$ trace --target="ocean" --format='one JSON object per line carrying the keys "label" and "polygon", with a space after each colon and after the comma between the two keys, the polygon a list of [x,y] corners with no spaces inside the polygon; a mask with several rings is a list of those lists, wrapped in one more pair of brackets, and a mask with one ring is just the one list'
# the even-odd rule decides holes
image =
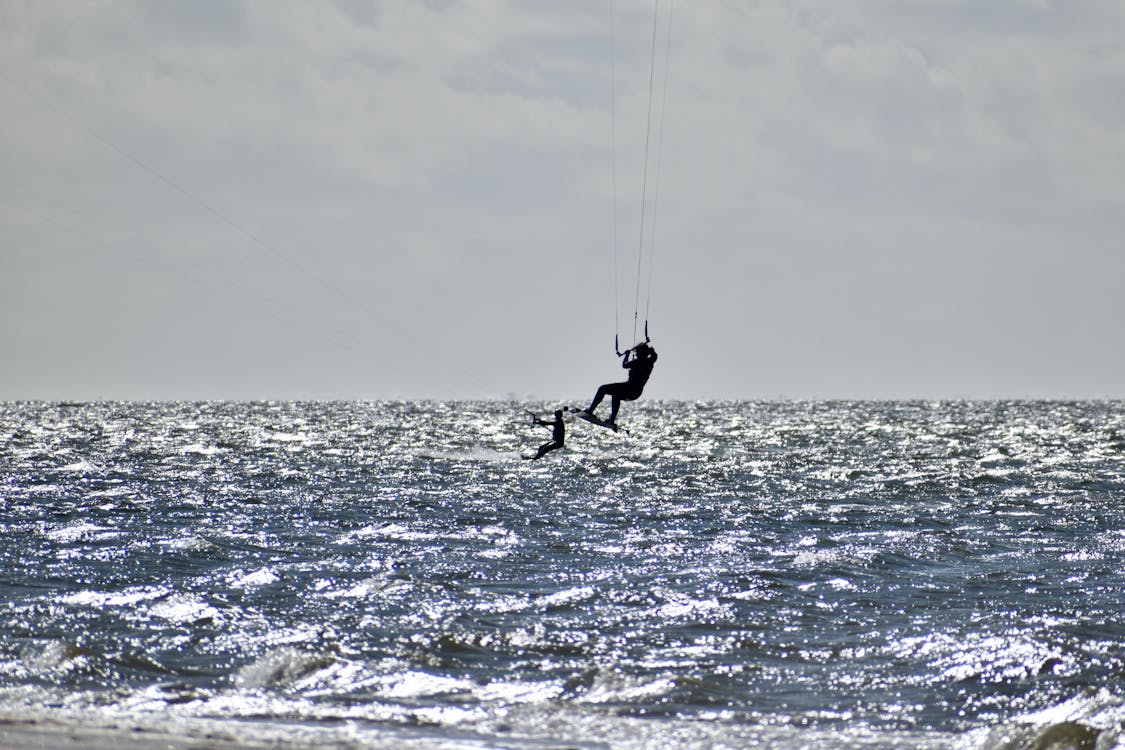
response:
{"label": "ocean", "polygon": [[520,460],[551,435],[529,424],[528,409],[546,418],[556,404],[507,402],[5,403],[0,411],[0,728],[182,738],[192,745],[379,748],[1097,748],[1125,747],[1125,403],[1105,402],[641,402],[621,408],[628,435],[570,421],[565,447],[537,461]]}

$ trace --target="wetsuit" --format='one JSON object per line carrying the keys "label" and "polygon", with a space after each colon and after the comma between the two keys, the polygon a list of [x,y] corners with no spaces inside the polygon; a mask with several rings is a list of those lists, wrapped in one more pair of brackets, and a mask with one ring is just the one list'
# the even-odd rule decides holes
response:
{"label": "wetsuit", "polygon": [[658,355],[651,347],[643,354],[638,354],[635,348],[625,353],[622,366],[629,371],[628,380],[624,382],[606,384],[599,387],[591,404],[586,412],[592,414],[605,396],[611,396],[611,410],[608,422],[614,424],[621,401],[631,401],[639,398],[651,374]]}
{"label": "wetsuit", "polygon": [[549,426],[553,428],[551,441],[540,446],[535,456],[525,456],[524,458],[531,460],[536,460],[540,458],[550,451],[563,447],[565,442],[565,425],[561,412],[556,412],[554,421],[549,422],[535,417],[533,422],[538,425]]}

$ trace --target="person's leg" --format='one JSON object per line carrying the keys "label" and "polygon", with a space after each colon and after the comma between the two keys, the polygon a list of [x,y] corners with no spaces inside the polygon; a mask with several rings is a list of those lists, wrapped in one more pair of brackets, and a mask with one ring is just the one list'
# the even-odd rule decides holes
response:
{"label": "person's leg", "polygon": [[621,401],[629,401],[636,400],[640,395],[640,391],[628,383],[613,384],[618,387],[612,391],[612,400],[610,416],[608,422],[615,424],[616,416],[618,412]]}
{"label": "person's leg", "polygon": [[[628,382],[609,383],[600,386],[590,407],[585,411],[591,415],[604,398],[606,395],[613,396],[615,405],[621,393],[630,388]],[[616,412],[616,405],[613,408],[615,414]]]}
{"label": "person's leg", "polygon": [[585,411],[590,414],[593,414],[598,405],[600,404],[603,399],[610,391],[612,384],[605,384],[599,387],[589,407]]}
{"label": "person's leg", "polygon": [[607,422],[611,424],[615,424],[616,417],[619,409],[621,398],[616,392],[612,395],[610,415]]}
{"label": "person's leg", "polygon": [[551,442],[541,445],[538,450],[537,454],[533,457],[526,457],[532,460],[537,460],[543,457],[547,453],[558,448],[562,447],[562,443],[555,441],[551,441]]}

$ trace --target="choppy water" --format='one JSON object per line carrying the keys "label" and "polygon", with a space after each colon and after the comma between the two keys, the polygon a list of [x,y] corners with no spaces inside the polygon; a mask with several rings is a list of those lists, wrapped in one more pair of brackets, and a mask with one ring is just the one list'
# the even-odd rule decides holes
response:
{"label": "choppy water", "polygon": [[1061,736],[1068,747],[1113,748],[1125,734],[1125,404],[1112,403],[636,403],[623,407],[630,436],[571,423],[567,447],[535,463],[518,460],[550,435],[525,423],[521,403],[318,403],[0,404],[0,720],[172,729],[194,736],[384,747],[874,747],[1016,748]]}

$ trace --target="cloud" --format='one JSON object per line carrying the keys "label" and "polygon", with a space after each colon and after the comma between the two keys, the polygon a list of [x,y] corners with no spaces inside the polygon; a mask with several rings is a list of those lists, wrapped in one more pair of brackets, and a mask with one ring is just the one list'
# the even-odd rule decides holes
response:
{"label": "cloud", "polygon": [[[22,327],[18,351],[36,352],[34,332],[101,323],[112,349],[103,377],[109,392],[162,329],[186,335],[200,358],[234,363],[207,378],[207,393],[251,392],[268,359],[275,385],[354,396],[366,386],[408,394],[446,350],[472,372],[422,389],[443,396],[493,392],[584,392],[617,369],[604,357],[613,316],[630,318],[644,160],[652,21],[649,3],[616,0],[612,68],[606,2],[538,4],[484,0],[449,2],[132,2],[105,0],[66,7],[45,3],[0,5],[0,103],[3,107],[0,241],[26,250],[0,258],[14,294],[3,302],[9,321],[32,299],[84,299],[84,316],[67,303]],[[1123,310],[1106,283],[1125,270],[1117,256],[1125,156],[1125,57],[1116,38],[1125,10],[1115,2],[799,1],[787,3],[661,3],[673,11],[666,116],[655,120],[651,156],[661,153],[659,206],[650,183],[648,217],[657,216],[653,323],[664,349],[653,392],[673,396],[794,393],[860,395],[1004,391],[1035,344],[1104,375],[1074,383],[1113,382],[1122,357],[1091,350]],[[219,218],[99,140],[119,147],[214,209]],[[70,259],[83,270],[45,287],[48,267]],[[1059,372],[1018,388],[1053,393],[1069,375]],[[538,356],[544,342],[567,341],[567,357]],[[148,305],[146,319],[122,325],[131,301]],[[178,378],[152,364],[153,391]],[[101,289],[108,312],[98,313],[92,289]],[[621,279],[613,290],[615,244]],[[665,72],[658,53],[657,94]]]}

